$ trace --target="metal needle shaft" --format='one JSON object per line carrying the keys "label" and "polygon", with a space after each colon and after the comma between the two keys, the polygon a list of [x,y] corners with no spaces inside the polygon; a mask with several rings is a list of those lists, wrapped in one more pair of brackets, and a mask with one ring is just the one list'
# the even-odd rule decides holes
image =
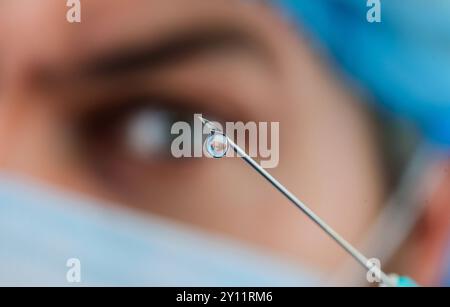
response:
{"label": "metal needle shaft", "polygon": [[[325,232],[359,263],[366,269],[373,272],[380,277],[383,284],[387,286],[396,286],[393,280],[379,268],[375,267],[373,263],[358,250],[342,237],[331,227],[326,223],[306,205],[301,201],[261,166],[227,136],[224,134],[233,150],[256,171],[275,187],[275,188],[287,198],[299,209]],[[198,118],[206,125],[210,125],[214,130],[219,130],[216,125],[201,117]]]}

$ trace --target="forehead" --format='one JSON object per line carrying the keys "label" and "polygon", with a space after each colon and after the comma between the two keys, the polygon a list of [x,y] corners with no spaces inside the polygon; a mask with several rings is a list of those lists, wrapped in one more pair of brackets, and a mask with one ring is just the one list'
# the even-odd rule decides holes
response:
{"label": "forehead", "polygon": [[66,19],[68,8],[65,1],[56,0],[3,1],[3,7],[0,14],[2,35],[4,54],[9,54],[17,57],[24,56],[55,62],[97,51],[107,48],[121,46],[144,39],[151,41],[158,38],[166,33],[192,25],[205,25],[206,28],[210,22],[247,26],[255,14],[250,14],[255,8],[237,0],[126,0],[109,0],[81,1],[81,23],[70,24]]}

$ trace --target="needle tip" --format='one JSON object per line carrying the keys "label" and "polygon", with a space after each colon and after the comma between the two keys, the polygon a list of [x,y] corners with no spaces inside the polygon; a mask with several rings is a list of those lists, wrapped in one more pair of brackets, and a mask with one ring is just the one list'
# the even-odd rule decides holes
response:
{"label": "needle tip", "polygon": [[205,125],[209,127],[211,129],[215,131],[222,131],[221,129],[212,122],[205,118],[200,115],[197,116],[200,121]]}
{"label": "needle tip", "polygon": [[206,123],[209,122],[200,115],[197,116],[200,121],[204,124],[208,124]]}

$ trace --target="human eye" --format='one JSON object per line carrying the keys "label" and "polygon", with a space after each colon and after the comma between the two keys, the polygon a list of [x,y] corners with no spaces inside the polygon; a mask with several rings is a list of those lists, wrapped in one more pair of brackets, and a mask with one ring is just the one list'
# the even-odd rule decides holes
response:
{"label": "human eye", "polygon": [[[96,110],[91,110],[86,114],[79,117],[79,122],[76,131],[78,143],[82,154],[86,161],[92,164],[91,168],[99,171],[107,176],[121,176],[125,174],[139,175],[144,172],[159,170],[163,171],[165,167],[170,167],[175,163],[185,162],[185,159],[175,159],[171,151],[172,141],[178,136],[170,131],[175,123],[183,122],[193,128],[195,118],[194,114],[199,113],[195,103],[154,95],[144,95],[122,98]],[[204,138],[197,140],[192,135],[191,142],[203,142]]]}

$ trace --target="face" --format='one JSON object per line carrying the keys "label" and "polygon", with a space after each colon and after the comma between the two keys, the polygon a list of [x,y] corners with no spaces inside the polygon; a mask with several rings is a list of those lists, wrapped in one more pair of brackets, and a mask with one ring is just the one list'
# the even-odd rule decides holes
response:
{"label": "face", "polygon": [[[242,241],[250,245],[269,250],[282,257],[327,270],[335,269],[347,256],[314,225],[238,159],[174,159],[170,152],[171,135],[170,126],[178,120],[191,121],[195,112],[222,121],[280,122],[280,163],[271,172],[352,243],[359,240],[385,197],[382,166],[372,125],[360,102],[342,87],[308,46],[273,9],[259,4],[225,0],[190,0],[188,6],[184,0],[82,1],[82,23],[70,25],[65,18],[68,9],[63,1],[43,0],[38,1],[2,1],[0,13],[0,168],[5,171],[19,172],[62,188],[105,199],[147,214],[159,215]],[[139,146],[130,132],[141,118],[149,125],[148,136],[153,140],[149,146]]]}

